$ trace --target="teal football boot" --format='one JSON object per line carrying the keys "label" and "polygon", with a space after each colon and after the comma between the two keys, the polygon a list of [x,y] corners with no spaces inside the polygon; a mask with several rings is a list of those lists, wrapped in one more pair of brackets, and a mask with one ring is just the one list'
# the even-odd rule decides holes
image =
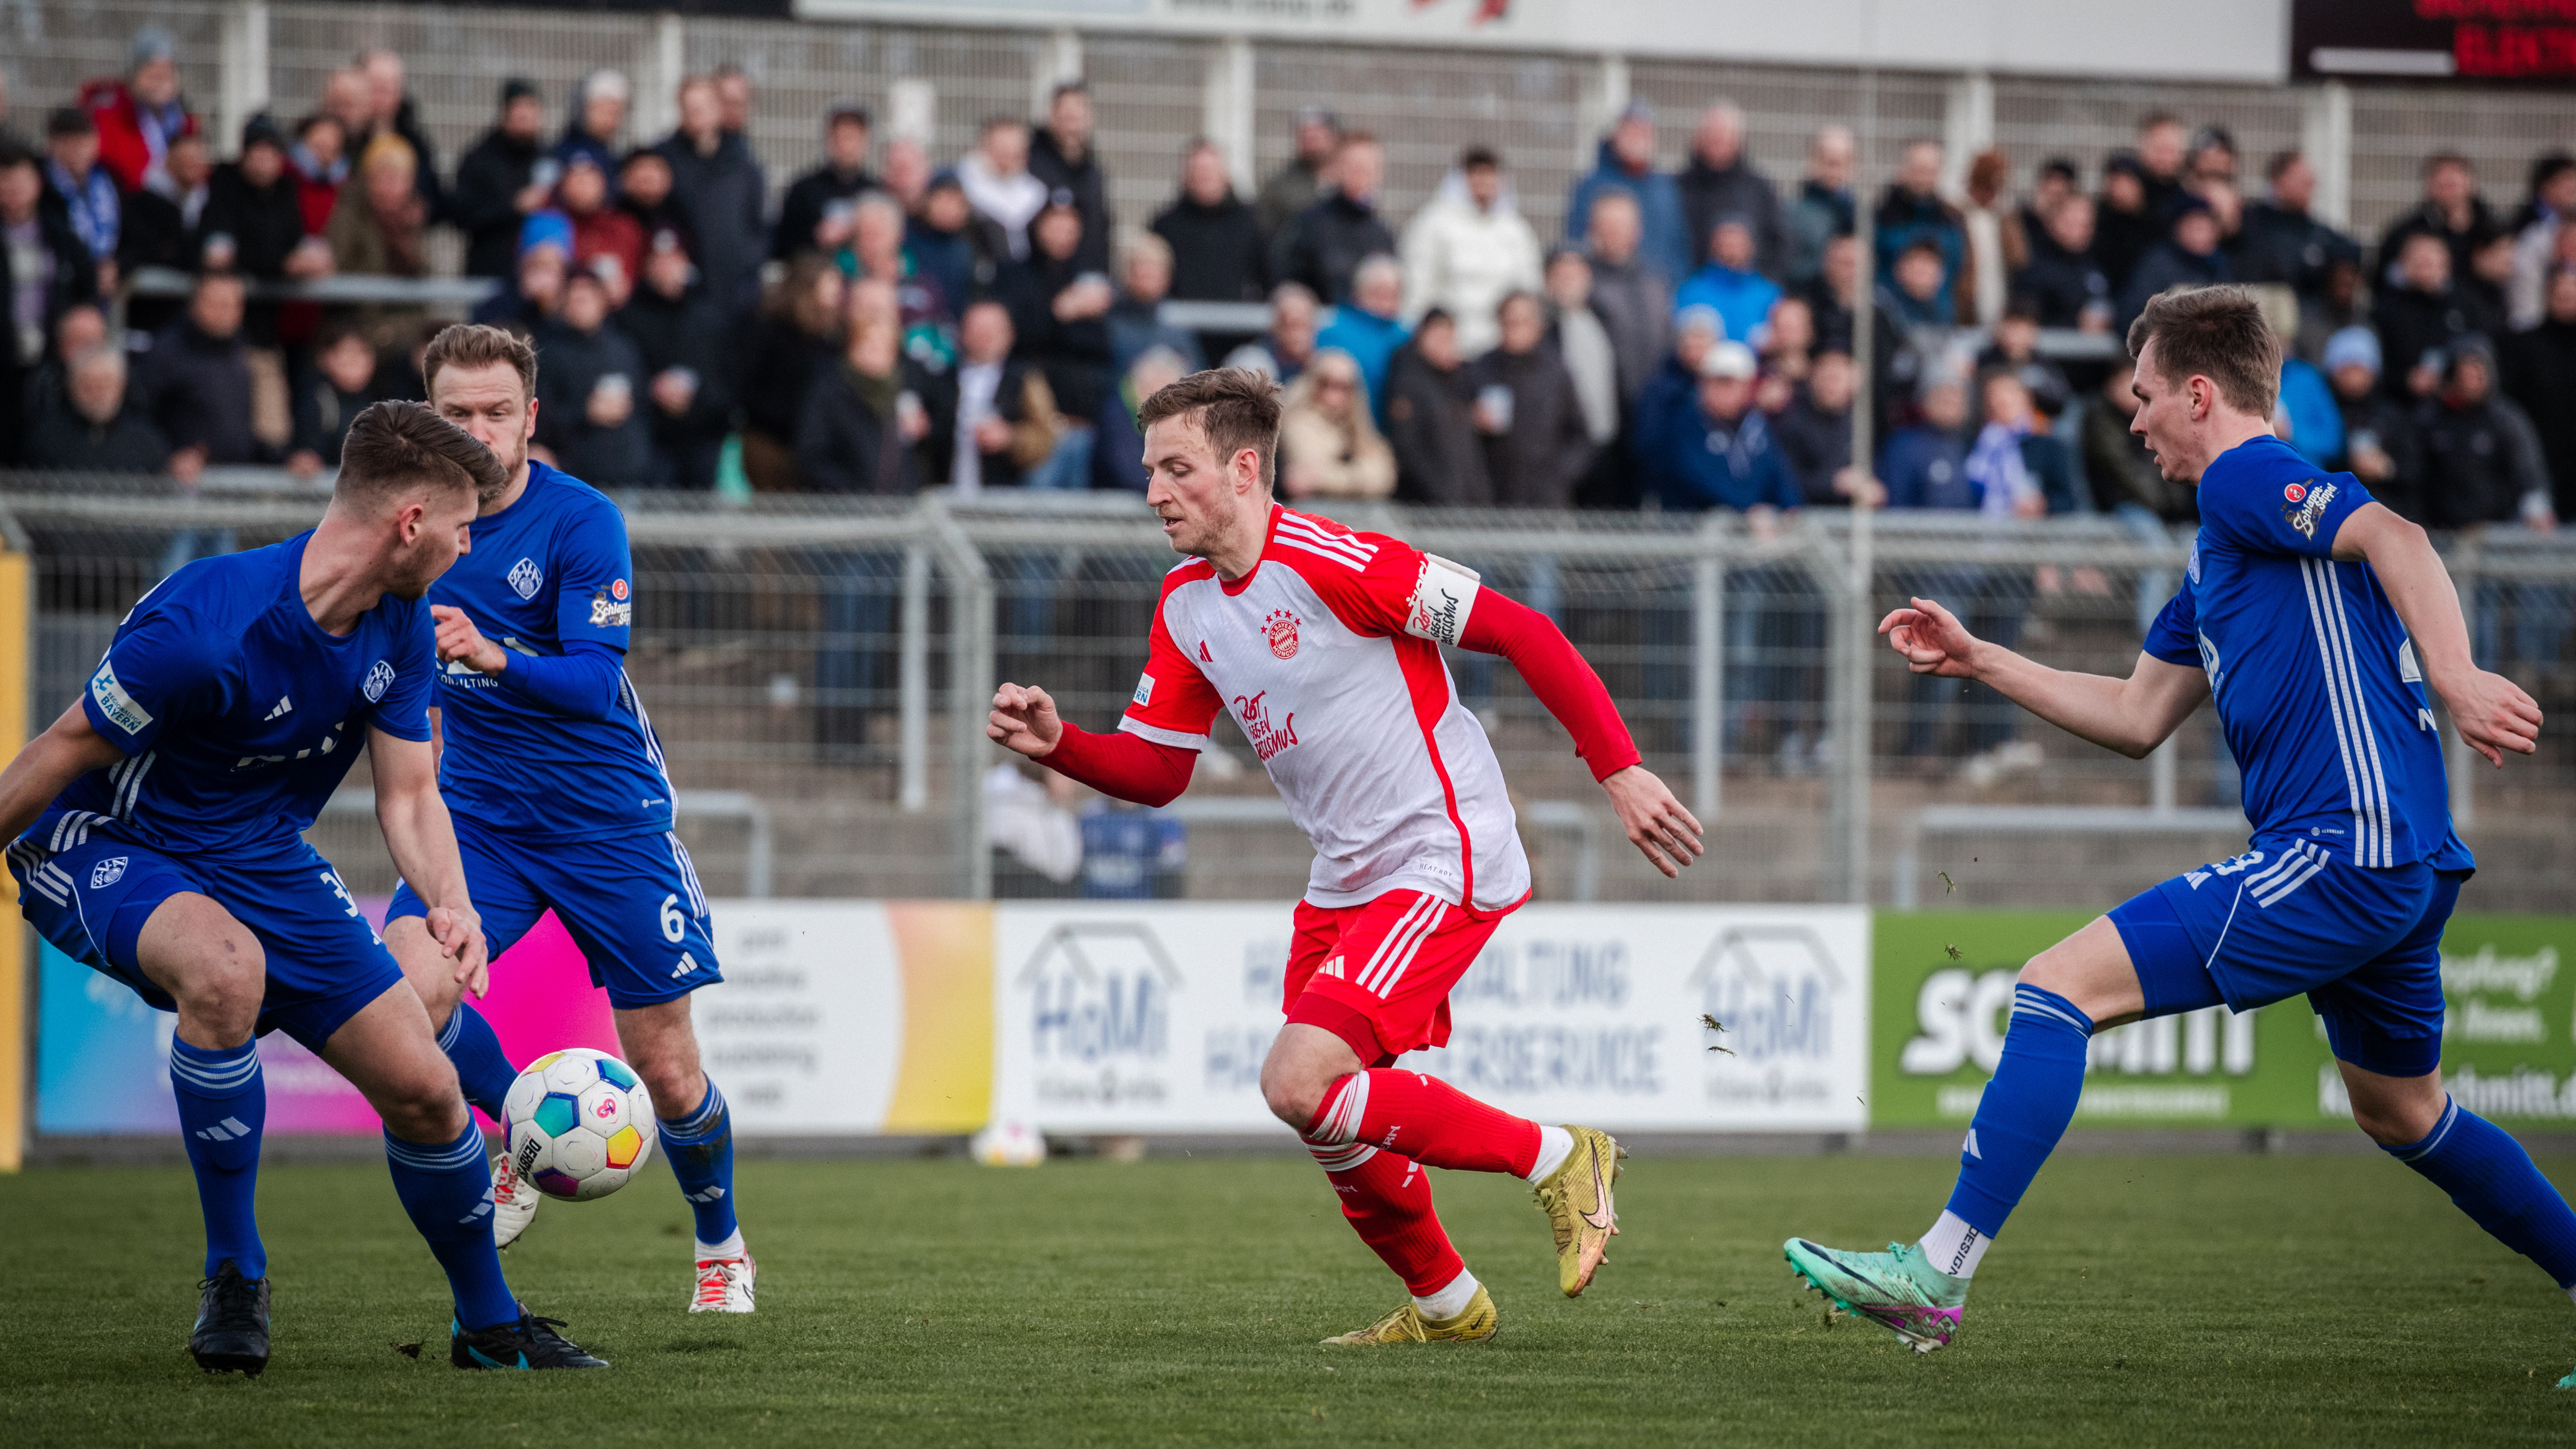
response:
{"label": "teal football boot", "polygon": [[1932,1266],[1918,1245],[1891,1243],[1887,1252],[1857,1252],[1829,1249],[1799,1237],[1787,1240],[1783,1253],[1796,1274],[1846,1311],[1884,1326],[1921,1354],[1950,1345],[1962,1322],[1968,1279],[1950,1277]]}

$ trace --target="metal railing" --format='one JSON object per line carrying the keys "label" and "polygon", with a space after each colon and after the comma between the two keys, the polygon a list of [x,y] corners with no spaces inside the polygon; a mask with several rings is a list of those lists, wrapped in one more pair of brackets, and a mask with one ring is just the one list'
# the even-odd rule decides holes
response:
{"label": "metal railing", "polygon": [[[2101,904],[2241,845],[2234,767],[2205,711],[2143,763],[2062,736],[1980,688],[1914,678],[1871,632],[1880,614],[1916,593],[1943,598],[1981,631],[2057,667],[2126,674],[2147,619],[2180,579],[2188,538],[2098,516],[1999,523],[1965,515],[1884,513],[1874,520],[1868,590],[1854,588],[1849,515],[1813,510],[1760,539],[1732,515],[1470,513],[1362,505],[1329,511],[1480,569],[1489,585],[1551,613],[1604,677],[1648,760],[1714,829],[1712,860],[1670,884],[1601,842],[1605,807],[1561,731],[1505,665],[1460,652],[1449,663],[1519,792],[1542,895],[1610,899],[1867,900],[1920,905]],[[713,887],[803,895],[986,896],[996,887],[983,777],[1002,757],[981,735],[996,680],[1046,684],[1077,723],[1111,728],[1130,695],[1170,550],[1140,502],[1129,495],[993,492],[975,498],[855,499],[627,495],[638,613],[628,671],[653,712],[677,786],[755,801],[769,813],[765,852],[710,810],[689,810],[682,827]],[[309,493],[180,497],[164,479],[0,475],[0,525],[36,557],[35,723],[73,699],[124,612],[179,558],[275,541],[311,525],[322,503]],[[2509,528],[2443,541],[2479,651],[2565,719],[2576,684],[2564,657],[2576,600],[2576,546]],[[2484,863],[2478,889],[2488,910],[2554,904],[2576,827],[2576,747],[2553,729],[2538,755],[2499,774],[2452,746],[2453,812]],[[1310,854],[1224,716],[1176,813],[1193,837],[1187,891],[1206,897],[1276,896],[1302,889]]]}

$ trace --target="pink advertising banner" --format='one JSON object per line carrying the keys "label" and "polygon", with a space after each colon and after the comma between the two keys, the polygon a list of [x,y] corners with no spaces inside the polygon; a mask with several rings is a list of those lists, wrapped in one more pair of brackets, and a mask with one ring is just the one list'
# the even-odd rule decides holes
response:
{"label": "pink advertising banner", "polygon": [[[38,1132],[53,1134],[154,1134],[177,1129],[166,1064],[174,1016],[148,1008],[121,985],[44,945],[42,958],[38,1053]],[[492,966],[490,994],[475,1003],[516,1063],[568,1046],[619,1049],[606,993],[591,982],[586,961],[550,913]],[[268,1096],[267,1131],[282,1134],[370,1134],[380,1130],[375,1112],[329,1066],[281,1032],[259,1042]],[[381,928],[388,900],[376,896],[359,902],[373,924]]]}

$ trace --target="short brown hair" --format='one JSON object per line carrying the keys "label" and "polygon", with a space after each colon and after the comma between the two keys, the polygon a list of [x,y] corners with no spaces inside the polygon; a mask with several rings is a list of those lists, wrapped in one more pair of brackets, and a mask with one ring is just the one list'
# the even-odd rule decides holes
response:
{"label": "short brown hair", "polygon": [[435,380],[442,368],[452,366],[465,369],[475,369],[506,362],[516,370],[522,382],[523,398],[533,397],[537,379],[538,361],[534,347],[526,340],[500,327],[478,324],[454,324],[438,332],[428,343],[422,362],[424,391],[434,396]]}
{"label": "short brown hair", "polygon": [[509,474],[491,450],[423,404],[386,400],[369,406],[355,418],[342,444],[340,471],[334,489],[334,502],[349,501],[375,510],[420,485],[474,491],[479,503],[497,497],[509,484]]}
{"label": "short brown hair", "polygon": [[2232,285],[2163,293],[2150,300],[2127,334],[2127,349],[2132,360],[2140,358],[2151,341],[2157,345],[2157,372],[2165,382],[2178,386],[2194,375],[2209,377],[2229,407],[2268,419],[2274,410],[2282,364],[2282,342],[2264,318],[2261,306],[2252,291]]}
{"label": "short brown hair", "polygon": [[1262,373],[1249,368],[1221,368],[1197,371],[1161,388],[1145,399],[1137,412],[1140,430],[1160,421],[1194,415],[1222,464],[1247,447],[1258,452],[1264,489],[1273,483],[1281,409],[1278,386]]}

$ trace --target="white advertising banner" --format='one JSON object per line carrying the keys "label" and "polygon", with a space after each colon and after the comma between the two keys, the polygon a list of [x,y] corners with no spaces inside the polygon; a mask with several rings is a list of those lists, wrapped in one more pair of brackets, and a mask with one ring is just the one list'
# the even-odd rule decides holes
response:
{"label": "white advertising banner", "polygon": [[871,1134],[884,1131],[901,1064],[906,1012],[903,973],[888,906],[878,902],[732,900],[715,903],[711,928],[724,980],[695,993],[693,1019],[707,1072],[722,1084],[737,1131],[751,1134]]}
{"label": "white advertising banner", "polygon": [[[1860,908],[1533,905],[1510,916],[1452,994],[1454,1033],[1448,1048],[1407,1056],[1405,1063],[1521,1115],[1635,1131],[1860,1130],[1867,1124],[1870,923]],[[1259,1098],[1259,1063],[1283,1021],[1280,993],[1291,931],[1286,904],[1006,902],[995,909],[995,1116],[1062,1133],[1285,1132]]]}

